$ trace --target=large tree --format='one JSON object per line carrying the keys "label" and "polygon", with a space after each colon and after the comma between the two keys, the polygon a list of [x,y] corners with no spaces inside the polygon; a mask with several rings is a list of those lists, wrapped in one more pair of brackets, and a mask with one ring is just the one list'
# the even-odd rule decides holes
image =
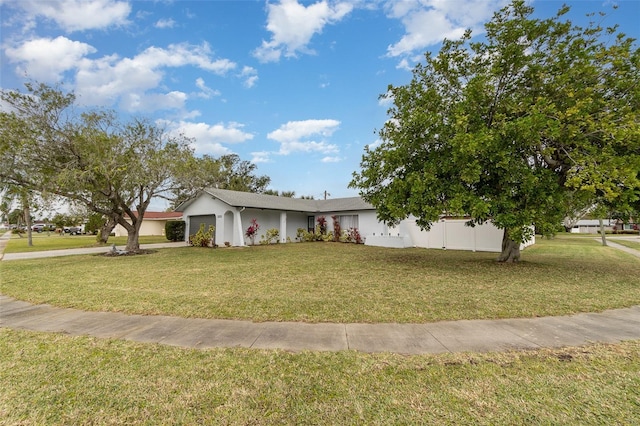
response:
{"label": "large tree", "polygon": [[519,260],[519,243],[531,236],[533,224],[542,233],[550,232],[560,224],[575,193],[613,204],[637,203],[640,163],[640,49],[616,28],[602,28],[593,23],[586,27],[576,26],[562,17],[570,10],[565,6],[551,19],[532,18],[533,8],[518,0],[496,13],[486,27],[485,41],[472,42],[470,30],[458,41],[445,40],[437,56],[426,53],[424,63],[416,66],[410,84],[390,87],[382,97],[393,101],[388,120],[380,131],[381,145],[365,149],[359,173],[355,171],[351,186],[359,189],[362,196],[377,208],[379,219],[392,224],[412,214],[422,228],[427,228],[443,214],[468,216],[470,225],[490,220],[504,230],[503,249],[499,261]]}
{"label": "large tree", "polygon": [[171,137],[148,121],[136,119],[122,124],[112,112],[103,110],[76,112],[75,95],[43,84],[27,84],[28,93],[2,90],[1,97],[7,107],[0,114],[0,182],[9,185],[18,185],[23,189],[55,194],[84,205],[94,212],[102,214],[110,221],[121,224],[128,232],[127,251],[139,251],[138,233],[146,210],[154,197],[161,197],[176,190],[182,183],[194,155],[188,146],[189,140],[183,137]]}

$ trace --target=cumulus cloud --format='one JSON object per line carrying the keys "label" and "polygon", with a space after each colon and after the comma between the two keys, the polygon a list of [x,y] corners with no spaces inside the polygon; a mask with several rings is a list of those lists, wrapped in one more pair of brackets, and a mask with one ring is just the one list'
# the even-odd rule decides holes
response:
{"label": "cumulus cloud", "polygon": [[159,123],[166,128],[169,133],[174,135],[181,134],[189,138],[193,139],[192,147],[197,153],[202,154],[223,155],[231,153],[231,150],[224,145],[241,143],[253,139],[254,135],[243,130],[244,125],[236,122],[220,123],[211,125],[203,122],[189,122],[185,121],[175,122],[170,122],[164,121]]}
{"label": "cumulus cloud", "polygon": [[[296,152],[318,152],[326,154],[339,152],[338,147],[334,144],[330,144],[324,139],[330,137],[338,128],[341,122],[330,119],[318,120],[310,119],[312,120],[294,121],[290,121],[283,125],[278,129],[268,134],[267,138],[274,140],[280,144],[279,154],[286,155]],[[312,140],[320,136],[320,140]]]}
{"label": "cumulus cloud", "polygon": [[167,110],[182,109],[184,106],[188,96],[184,93],[179,91],[173,91],[168,93],[133,93],[123,96],[121,102],[121,106],[125,109],[132,112],[147,112],[159,110]]}
{"label": "cumulus cloud", "polygon": [[255,164],[260,163],[267,163],[271,162],[270,155],[271,157],[271,153],[267,151],[260,151],[256,152],[251,152],[252,157],[251,162]]}
{"label": "cumulus cloud", "polygon": [[66,32],[82,31],[93,29],[104,29],[109,27],[128,24],[127,18],[131,11],[131,5],[126,1],[102,0],[50,0],[46,1],[36,0],[22,0],[11,4],[20,8],[26,12],[25,22],[27,22],[37,17],[41,17],[53,21]]}
{"label": "cumulus cloud", "polygon": [[254,87],[257,82],[259,78],[257,74],[257,70],[252,67],[244,66],[242,71],[239,76],[239,77],[244,79],[244,83],[243,83],[245,87],[250,88]]}
{"label": "cumulus cloud", "polygon": [[351,12],[353,5],[348,2],[335,2],[326,0],[320,1],[305,7],[296,0],[282,0],[276,4],[268,4],[267,30],[272,33],[271,39],[263,42],[253,53],[256,58],[262,62],[275,62],[279,60],[283,53],[285,57],[294,57],[298,53],[313,53],[313,49],[307,48],[314,34],[322,33],[324,26],[338,22]]}
{"label": "cumulus cloud", "polygon": [[10,62],[17,64],[16,73],[20,75],[27,75],[34,79],[44,81],[56,81],[61,79],[61,74],[66,71],[74,69],[82,58],[87,55],[96,52],[95,48],[88,44],[71,40],[63,36],[59,36],[54,39],[48,38],[38,38],[27,41],[14,47],[6,47],[5,53]]}
{"label": "cumulus cloud", "polygon": [[81,96],[83,101],[90,104],[106,104],[115,102],[119,98],[133,94],[140,95],[159,86],[164,76],[163,72],[164,68],[189,66],[193,66],[221,75],[234,68],[236,64],[226,59],[211,60],[208,45],[195,46],[184,44],[174,44],[165,48],[151,47],[132,58],[121,58],[116,55],[107,56],[94,60],[85,59],[79,62],[76,77],[76,92]]}
{"label": "cumulus cloud", "polygon": [[169,18],[170,19],[161,19],[156,22],[154,26],[157,28],[161,29],[174,28],[176,24],[176,23],[173,19]]}
{"label": "cumulus cloud", "polygon": [[464,31],[469,28],[475,31],[480,30],[483,23],[490,19],[494,11],[508,3],[508,0],[406,0],[398,2],[389,3],[387,7],[387,15],[391,18],[400,19],[405,28],[405,35],[396,43],[388,46],[387,55],[391,57],[410,55],[429,46],[441,42],[444,38],[456,39],[463,35]]}

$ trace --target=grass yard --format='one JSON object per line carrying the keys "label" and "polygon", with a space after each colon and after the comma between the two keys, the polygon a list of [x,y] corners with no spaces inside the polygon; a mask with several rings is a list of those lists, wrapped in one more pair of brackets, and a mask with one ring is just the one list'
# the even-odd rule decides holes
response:
{"label": "grass yard", "polygon": [[635,240],[621,239],[610,239],[607,241],[610,241],[630,248],[635,249],[640,251],[640,238],[639,238]]}
{"label": "grass yard", "polygon": [[[32,247],[28,247],[26,233],[22,238],[17,235],[12,235],[4,252],[7,253],[16,253],[65,249],[95,247],[102,246],[96,242],[96,237],[92,235],[59,235],[52,232],[48,234],[44,233],[33,233],[32,239],[33,243]],[[138,241],[142,244],[161,243],[168,242],[165,236],[140,236]],[[119,246],[126,245],[127,237],[110,237],[107,245],[109,246],[114,243]]]}
{"label": "grass yard", "polygon": [[266,351],[239,349],[196,350],[130,342],[0,329],[0,423],[21,425],[52,424],[190,424],[261,425],[338,424],[343,425],[442,424],[513,425],[638,424],[640,420],[640,341],[628,342],[617,345],[597,345],[581,348],[486,354],[451,354],[427,356],[373,355],[346,351],[334,353]]}
{"label": "grass yard", "polygon": [[317,322],[381,322],[420,323],[442,320],[530,317],[599,311],[640,304],[640,260],[611,247],[601,247],[596,240],[565,236],[550,240],[539,239],[538,243],[523,252],[523,262],[514,265],[496,264],[496,254],[417,249],[391,249],[339,243],[303,243],[237,248],[206,249],[189,247],[159,250],[150,255],[113,258],[93,255],[1,262],[2,293],[25,301],[97,311],[114,311],[135,314],[160,314],[185,317]]}
{"label": "grass yard", "polygon": [[[14,425],[65,424],[215,424],[238,425],[358,424],[377,425],[400,424],[556,425],[640,423],[640,341],[562,349],[480,354],[453,354],[410,356],[360,353],[351,351],[291,353],[277,350],[225,349],[196,350],[142,343],[0,328],[0,424]],[[591,311],[640,304],[640,260],[621,251],[599,245],[594,239],[563,237],[542,241],[523,252],[523,263],[512,265],[495,264],[495,254],[415,249],[399,250],[341,244],[294,244],[218,250],[194,248],[162,249],[150,255],[125,257],[77,256],[48,259],[1,262],[2,293],[33,302],[88,309],[194,317],[357,322],[421,322],[445,319],[515,317]]]}

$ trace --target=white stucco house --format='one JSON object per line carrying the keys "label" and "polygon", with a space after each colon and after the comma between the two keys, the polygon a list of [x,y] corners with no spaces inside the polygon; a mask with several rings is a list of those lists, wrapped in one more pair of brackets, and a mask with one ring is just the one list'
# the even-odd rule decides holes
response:
{"label": "white stucco house", "polygon": [[252,219],[256,219],[260,227],[256,241],[269,229],[279,229],[280,242],[295,241],[298,228],[303,228],[309,231],[314,229],[318,218],[322,216],[326,218],[328,231],[333,231],[333,223],[332,216],[337,216],[342,229],[357,228],[366,245],[392,247],[416,247],[501,252],[502,231],[490,223],[473,227],[465,226],[465,220],[443,218],[432,226],[431,231],[422,231],[411,218],[404,220],[396,227],[390,227],[377,220],[375,208],[360,197],[339,198],[324,200],[308,200],[210,188],[201,192],[194,198],[178,206],[176,212],[181,212],[186,223],[186,237],[197,232],[201,224],[215,226],[215,243],[222,246],[226,241],[232,246],[245,246],[251,242],[244,234]]}

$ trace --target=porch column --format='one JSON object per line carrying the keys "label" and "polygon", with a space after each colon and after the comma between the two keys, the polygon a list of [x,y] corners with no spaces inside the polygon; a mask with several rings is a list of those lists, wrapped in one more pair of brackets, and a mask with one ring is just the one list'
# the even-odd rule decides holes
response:
{"label": "porch column", "polygon": [[286,236],[287,224],[287,213],[284,211],[280,213],[280,242],[284,243],[288,240],[286,240],[287,234]]}
{"label": "porch column", "polygon": [[245,209],[238,209],[236,208],[234,212],[234,229],[233,246],[245,246],[244,239],[244,235],[242,222],[241,211]]}

